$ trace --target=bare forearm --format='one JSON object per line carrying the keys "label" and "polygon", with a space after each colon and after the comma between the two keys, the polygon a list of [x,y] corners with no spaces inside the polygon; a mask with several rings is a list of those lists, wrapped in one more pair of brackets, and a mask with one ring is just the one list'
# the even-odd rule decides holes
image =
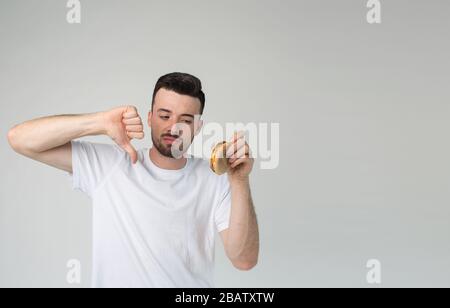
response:
{"label": "bare forearm", "polygon": [[259,233],[256,215],[251,195],[249,180],[244,181],[239,181],[231,182],[232,206],[231,210],[230,225],[229,225],[227,242],[228,250],[228,254],[231,259],[240,260],[249,263],[256,263],[258,258],[259,248]]}
{"label": "bare forearm", "polygon": [[13,147],[35,152],[42,152],[65,144],[74,139],[90,135],[98,135],[106,133],[103,117],[103,112],[95,113],[75,115],[57,115],[39,118],[28,121],[18,125],[11,129],[9,136],[13,136],[10,140],[14,142]]}

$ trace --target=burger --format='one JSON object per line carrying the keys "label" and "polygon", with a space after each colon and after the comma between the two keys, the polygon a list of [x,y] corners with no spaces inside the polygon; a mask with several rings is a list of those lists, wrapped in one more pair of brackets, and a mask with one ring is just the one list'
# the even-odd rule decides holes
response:
{"label": "burger", "polygon": [[211,170],[218,175],[221,175],[227,172],[230,167],[230,165],[228,159],[226,156],[227,147],[228,143],[225,141],[222,142],[217,144],[213,149],[211,154],[210,163]]}

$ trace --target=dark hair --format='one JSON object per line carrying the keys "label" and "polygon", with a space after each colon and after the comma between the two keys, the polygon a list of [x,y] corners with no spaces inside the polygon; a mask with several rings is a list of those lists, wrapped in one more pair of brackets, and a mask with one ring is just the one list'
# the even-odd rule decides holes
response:
{"label": "dark hair", "polygon": [[173,72],[160,77],[157,82],[154,89],[152,100],[152,110],[156,94],[161,88],[168,90],[170,90],[182,95],[186,95],[200,99],[201,106],[200,110],[200,114],[204,114],[203,113],[205,102],[205,95],[202,90],[202,85],[200,80],[196,77],[187,73]]}

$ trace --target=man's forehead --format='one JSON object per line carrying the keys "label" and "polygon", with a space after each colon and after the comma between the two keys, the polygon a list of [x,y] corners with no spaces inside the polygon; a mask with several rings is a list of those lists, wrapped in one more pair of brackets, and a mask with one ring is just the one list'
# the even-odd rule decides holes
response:
{"label": "man's forehead", "polygon": [[171,112],[179,114],[187,113],[194,114],[198,114],[200,110],[200,99],[186,95],[182,95],[173,91],[167,90],[163,88],[156,93],[153,109],[154,113],[160,109],[170,110]]}

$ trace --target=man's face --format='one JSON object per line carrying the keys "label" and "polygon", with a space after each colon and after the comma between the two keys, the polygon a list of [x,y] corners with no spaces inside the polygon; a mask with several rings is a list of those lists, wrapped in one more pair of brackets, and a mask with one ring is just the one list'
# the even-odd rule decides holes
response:
{"label": "man's face", "polygon": [[[153,145],[163,156],[174,158],[172,147],[173,145],[183,153],[187,151],[189,146],[192,142],[194,137],[199,131],[202,124],[198,116],[200,113],[201,104],[199,99],[185,95],[181,95],[175,92],[161,88],[156,94],[152,111],[149,112],[148,119],[148,124],[151,129],[151,134]],[[184,147],[178,143],[184,138],[184,145],[189,144]],[[174,141],[179,137],[181,138],[174,145]]]}

